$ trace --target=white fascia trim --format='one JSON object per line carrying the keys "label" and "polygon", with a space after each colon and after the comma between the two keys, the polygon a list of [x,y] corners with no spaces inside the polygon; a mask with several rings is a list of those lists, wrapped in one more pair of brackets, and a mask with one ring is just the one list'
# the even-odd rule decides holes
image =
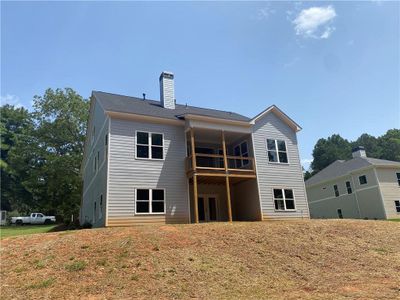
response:
{"label": "white fascia trim", "polygon": [[328,183],[336,181],[344,177],[350,176],[353,175],[357,175],[354,173],[356,173],[369,170],[369,169],[373,169],[375,167],[374,165],[370,165],[356,170],[354,170],[345,174],[332,178],[326,180],[313,184],[307,185],[307,183],[305,184],[306,186],[306,188],[311,188],[315,187],[319,185],[328,184]]}
{"label": "white fascia trim", "polygon": [[147,122],[154,123],[169,124],[173,125],[184,126],[185,122],[182,120],[176,120],[163,118],[159,117],[149,116],[137,114],[118,112],[110,111],[106,111],[106,114],[111,117],[121,119],[133,120]]}
{"label": "white fascia trim", "polygon": [[250,124],[254,125],[256,121],[263,117],[267,114],[271,112],[275,113],[278,117],[282,120],[290,127],[297,132],[301,130],[302,128],[288,116],[281,110],[275,105],[272,105],[256,116],[250,121]]}

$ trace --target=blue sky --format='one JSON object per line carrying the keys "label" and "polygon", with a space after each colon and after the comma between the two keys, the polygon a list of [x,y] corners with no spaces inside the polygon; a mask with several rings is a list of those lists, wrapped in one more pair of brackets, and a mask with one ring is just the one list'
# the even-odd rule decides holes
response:
{"label": "blue sky", "polygon": [[312,156],[312,149],[318,139],[336,133],[348,139],[355,139],[364,132],[379,136],[391,128],[400,128],[400,73],[399,48],[400,42],[399,3],[379,1],[357,2],[309,2],[113,2],[1,2],[1,102],[30,107],[33,95],[42,94],[46,88],[71,87],[87,98],[93,89],[135,96],[147,93],[147,98],[159,99],[158,76],[162,70],[175,72],[176,102],[237,112],[252,117],[271,104],[276,104],[304,128],[298,135],[301,158],[305,167]]}

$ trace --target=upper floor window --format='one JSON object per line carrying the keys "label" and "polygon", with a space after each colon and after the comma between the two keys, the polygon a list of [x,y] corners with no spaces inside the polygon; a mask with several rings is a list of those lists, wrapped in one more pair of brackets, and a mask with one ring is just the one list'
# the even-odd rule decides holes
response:
{"label": "upper floor window", "polygon": [[279,210],[283,211],[290,210],[295,210],[294,196],[293,191],[292,189],[274,189],[273,192],[274,194],[274,198],[275,210]]}
{"label": "upper floor window", "polygon": [[352,194],[352,190],[351,183],[348,181],[346,181],[346,185],[347,191],[348,194]]}
{"label": "upper floor window", "polygon": [[396,173],[398,185],[400,186],[400,173]]}
{"label": "upper floor window", "polygon": [[[248,149],[248,145],[246,141],[234,147],[234,155],[237,156],[244,157],[248,157],[249,155]],[[236,168],[241,168],[239,167],[245,166],[249,164],[249,160],[245,160],[237,159],[236,161],[235,159]]]}
{"label": "upper floor window", "polygon": [[138,158],[161,159],[163,159],[163,135],[158,133],[154,133],[137,131],[136,134],[136,157]]}
{"label": "upper floor window", "polygon": [[286,145],[285,141],[281,140],[267,139],[267,144],[268,158],[269,162],[288,163],[288,158]]}
{"label": "upper floor window", "polygon": [[165,189],[136,189],[136,203],[135,207],[138,214],[142,213],[147,214],[161,214],[165,212]]}
{"label": "upper floor window", "polygon": [[339,197],[339,193],[338,186],[336,185],[333,186],[334,189],[335,197]]}
{"label": "upper floor window", "polygon": [[363,176],[359,176],[359,181],[360,185],[368,184],[367,183],[367,179],[366,175],[361,175]]}
{"label": "upper floor window", "polygon": [[400,213],[400,200],[395,200],[394,203],[395,201],[395,206],[397,214],[398,213]]}

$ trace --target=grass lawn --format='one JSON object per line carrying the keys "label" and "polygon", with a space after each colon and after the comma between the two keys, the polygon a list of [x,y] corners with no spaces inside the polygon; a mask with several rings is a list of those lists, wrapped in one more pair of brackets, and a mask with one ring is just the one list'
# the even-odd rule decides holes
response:
{"label": "grass lawn", "polygon": [[52,224],[54,225],[39,225],[17,226],[4,226],[0,227],[0,238],[4,238],[13,236],[26,235],[38,233],[44,233],[49,232],[57,226],[57,225]]}
{"label": "grass lawn", "polygon": [[398,222],[400,222],[400,218],[395,218],[397,219],[389,219],[389,221]]}

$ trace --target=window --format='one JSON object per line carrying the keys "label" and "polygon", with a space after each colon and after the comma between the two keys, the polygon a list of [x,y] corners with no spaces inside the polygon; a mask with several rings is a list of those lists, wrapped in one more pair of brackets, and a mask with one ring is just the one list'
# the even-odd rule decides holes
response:
{"label": "window", "polygon": [[144,214],[160,214],[165,212],[165,189],[136,189],[136,213],[139,214],[143,213]]}
{"label": "window", "polygon": [[97,155],[97,171],[99,169],[100,157],[100,153],[98,150]]}
{"label": "window", "polygon": [[334,189],[335,197],[339,197],[339,193],[338,186],[336,185],[333,186]]}
{"label": "window", "polygon": [[284,211],[291,210],[295,210],[295,207],[293,190],[289,189],[275,189],[273,190],[274,196],[275,210]]}
{"label": "window", "polygon": [[103,195],[100,195],[100,199],[99,206],[100,206],[99,209],[99,219],[102,219],[103,205]]}
{"label": "window", "polygon": [[98,157],[94,156],[93,161],[93,171],[96,172],[97,164],[97,158]]}
{"label": "window", "polygon": [[104,160],[105,162],[108,156],[108,134],[106,134],[105,137],[105,145],[104,149],[105,148]]}
{"label": "window", "polygon": [[395,204],[396,212],[399,213],[400,213],[400,200],[396,200],[395,202],[394,200]]}
{"label": "window", "polygon": [[163,134],[144,132],[139,132],[139,130],[136,134],[136,157],[139,158],[162,159],[163,159]]}
{"label": "window", "polygon": [[267,139],[267,144],[268,158],[269,162],[288,163],[288,159],[286,145],[285,141],[281,140],[279,140]]}
{"label": "window", "polygon": [[[234,155],[237,156],[243,157],[247,157],[249,156],[248,149],[248,145],[246,141],[234,147]],[[249,164],[249,160],[245,160],[237,159],[236,161],[235,159],[236,168],[240,168]]]}
{"label": "window", "polygon": [[93,217],[93,222],[96,222],[96,215],[97,207],[96,202],[94,202],[94,206]]}
{"label": "window", "polygon": [[346,185],[347,191],[348,194],[352,194],[352,190],[351,183],[348,181],[346,181]]}
{"label": "window", "polygon": [[400,173],[396,173],[398,185],[400,186]]}
{"label": "window", "polygon": [[337,209],[337,211],[339,219],[343,219],[342,209],[341,211],[341,209]]}
{"label": "window", "polygon": [[360,185],[362,185],[367,184],[367,180],[366,175],[361,175],[363,176],[359,176],[359,181]]}

